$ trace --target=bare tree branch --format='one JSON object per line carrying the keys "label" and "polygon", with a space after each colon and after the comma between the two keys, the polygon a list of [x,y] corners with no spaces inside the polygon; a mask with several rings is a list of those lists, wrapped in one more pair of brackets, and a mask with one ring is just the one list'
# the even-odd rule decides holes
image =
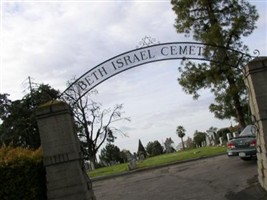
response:
{"label": "bare tree branch", "polygon": [[114,123],[124,120],[126,121],[130,121],[130,118],[126,117],[123,117],[124,112],[122,112],[123,104],[116,104],[113,108],[109,108],[103,109],[101,104],[92,100],[91,96],[98,93],[95,91],[86,95],[79,99],[80,95],[81,97],[80,91],[73,91],[67,95],[71,95],[70,101],[75,102],[78,98],[78,102],[73,106],[73,112],[75,121],[77,125],[78,131],[77,133],[81,140],[84,148],[84,152],[87,154],[87,158],[94,162],[96,161],[96,154],[101,146],[107,141],[112,142],[116,139],[115,134],[119,134],[122,136],[127,136],[127,134],[123,131],[117,128],[109,126]]}

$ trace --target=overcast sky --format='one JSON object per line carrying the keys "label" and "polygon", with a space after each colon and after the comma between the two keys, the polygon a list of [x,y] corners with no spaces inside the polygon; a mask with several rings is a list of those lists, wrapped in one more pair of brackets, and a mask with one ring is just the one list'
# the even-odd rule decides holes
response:
{"label": "overcast sky", "polygon": [[[66,82],[75,76],[78,77],[95,66],[110,58],[130,50],[134,50],[145,35],[155,38],[157,42],[183,42],[190,41],[190,37],[186,37],[182,34],[178,35],[173,26],[175,17],[169,1],[79,1],[74,2],[68,1],[7,1],[2,0],[1,5],[1,93],[9,93],[12,100],[19,99],[25,94],[25,81],[29,75],[34,82],[48,84],[61,91],[66,90]],[[231,121],[226,120],[222,121],[214,118],[213,114],[209,112],[208,106],[213,102],[213,95],[208,91],[203,91],[198,101],[194,101],[191,96],[184,93],[177,81],[179,74],[177,69],[180,65],[180,60],[147,64],[127,71],[115,76],[96,87],[100,94],[95,99],[103,104],[103,107],[111,107],[116,104],[124,103],[125,116],[132,118],[130,123],[117,124],[118,128],[123,128],[129,137],[118,137],[115,144],[122,149],[128,149],[136,152],[139,138],[145,146],[150,141],[158,140],[162,142],[168,137],[172,138],[177,146],[180,141],[175,132],[177,126],[182,125],[186,130],[186,136],[192,137],[195,130],[205,131],[212,126],[219,128],[231,125]],[[260,15],[257,25],[258,29],[248,38],[244,39],[245,44],[249,45],[251,54],[255,48],[260,51],[262,56],[267,56],[267,16],[267,4],[265,0],[250,0],[251,4],[256,5]]]}

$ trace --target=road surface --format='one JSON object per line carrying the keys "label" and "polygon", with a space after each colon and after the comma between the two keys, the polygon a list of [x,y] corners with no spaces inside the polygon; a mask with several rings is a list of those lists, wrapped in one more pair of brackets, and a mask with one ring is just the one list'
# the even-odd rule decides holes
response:
{"label": "road surface", "polygon": [[232,158],[229,158],[225,155],[214,157],[170,166],[156,169],[148,170],[103,180],[93,181],[93,187],[97,200],[262,200],[267,199],[267,195],[257,182],[257,161],[243,161],[236,157]]}

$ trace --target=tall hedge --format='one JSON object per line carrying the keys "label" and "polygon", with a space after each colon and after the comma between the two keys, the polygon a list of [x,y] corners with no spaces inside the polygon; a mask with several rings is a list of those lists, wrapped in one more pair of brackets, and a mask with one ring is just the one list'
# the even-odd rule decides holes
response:
{"label": "tall hedge", "polygon": [[42,159],[42,153],[40,149],[34,151],[32,150],[20,148],[14,148],[4,146],[0,148],[0,200],[46,200],[46,191],[45,170],[43,166]]}

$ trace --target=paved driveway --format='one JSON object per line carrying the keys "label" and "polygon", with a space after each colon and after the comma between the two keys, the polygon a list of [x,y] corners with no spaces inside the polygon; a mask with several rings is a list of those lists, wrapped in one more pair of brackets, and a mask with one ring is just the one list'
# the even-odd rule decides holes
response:
{"label": "paved driveway", "polygon": [[229,158],[225,155],[215,157],[161,168],[150,170],[140,172],[109,179],[97,181],[93,181],[93,186],[97,200],[262,200],[267,199],[267,195],[257,183],[257,162],[255,161],[244,162],[238,158]]}

